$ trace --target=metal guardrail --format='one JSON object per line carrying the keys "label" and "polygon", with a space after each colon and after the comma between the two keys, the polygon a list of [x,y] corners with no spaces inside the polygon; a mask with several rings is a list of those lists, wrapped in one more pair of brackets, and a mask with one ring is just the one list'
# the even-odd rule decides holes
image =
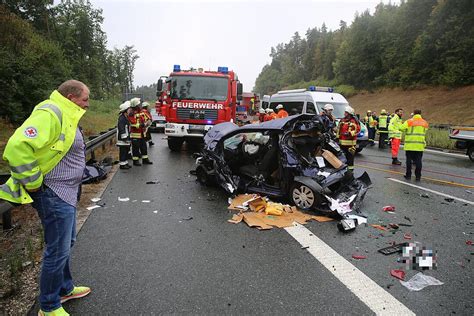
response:
{"label": "metal guardrail", "polygon": [[[102,146],[105,150],[105,143],[108,141],[112,141],[112,139],[116,134],[116,128],[113,128],[106,132],[102,132],[100,135],[93,137],[89,137],[90,141],[86,142],[86,155],[90,154],[92,159],[95,159],[94,150]],[[3,230],[9,230],[13,227],[11,217],[11,210],[15,207],[11,203],[2,200],[0,203],[0,213],[2,216],[2,222]],[[10,174],[1,174],[0,177],[1,182],[0,183],[4,183],[8,178]]]}

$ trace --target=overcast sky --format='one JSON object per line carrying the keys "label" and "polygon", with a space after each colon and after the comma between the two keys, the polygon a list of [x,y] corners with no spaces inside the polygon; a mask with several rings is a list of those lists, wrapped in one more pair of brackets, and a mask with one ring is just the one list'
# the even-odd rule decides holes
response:
{"label": "overcast sky", "polygon": [[90,0],[94,7],[103,9],[104,22],[103,28],[107,34],[109,48],[134,45],[140,58],[137,60],[134,75],[134,85],[147,85],[155,82],[160,75],[169,75],[174,64],[179,64],[183,70],[190,67],[217,70],[217,66],[226,66],[235,71],[244,86],[244,91],[251,91],[263,66],[271,61],[269,55],[271,47],[283,42],[288,42],[297,30],[303,38],[308,28],[321,27],[323,21],[330,30],[338,29],[340,20],[345,20],[350,26],[356,12],[363,12],[368,8],[372,14],[380,0],[298,0],[294,1],[266,0],[208,0],[204,1],[180,0]]}

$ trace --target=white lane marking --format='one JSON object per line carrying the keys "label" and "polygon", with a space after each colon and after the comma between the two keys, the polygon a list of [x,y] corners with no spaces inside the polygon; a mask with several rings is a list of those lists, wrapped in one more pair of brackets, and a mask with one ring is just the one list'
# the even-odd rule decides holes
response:
{"label": "white lane marking", "polygon": [[413,187],[432,193],[449,198],[460,201],[461,202],[469,204],[474,205],[474,202],[460,198],[453,196],[437,191],[433,190],[423,187],[419,186],[409,183],[396,179],[392,178],[388,178],[388,180],[390,180],[399,183],[409,186]]}
{"label": "white lane marking", "polygon": [[285,228],[286,231],[304,247],[327,269],[377,315],[415,315],[414,313],[394,297],[353,265],[315,235],[308,229],[302,225],[294,223],[294,226]]}

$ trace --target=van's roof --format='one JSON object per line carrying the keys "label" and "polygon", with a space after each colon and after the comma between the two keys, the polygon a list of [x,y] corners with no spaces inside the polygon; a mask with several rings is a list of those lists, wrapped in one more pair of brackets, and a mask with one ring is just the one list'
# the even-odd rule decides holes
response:
{"label": "van's roof", "polygon": [[309,91],[302,89],[297,90],[293,90],[281,91],[271,96],[271,100],[276,99],[276,100],[280,99],[293,99],[299,96],[308,96],[316,102],[339,103],[349,103],[342,95],[338,93],[326,92],[313,91]]}

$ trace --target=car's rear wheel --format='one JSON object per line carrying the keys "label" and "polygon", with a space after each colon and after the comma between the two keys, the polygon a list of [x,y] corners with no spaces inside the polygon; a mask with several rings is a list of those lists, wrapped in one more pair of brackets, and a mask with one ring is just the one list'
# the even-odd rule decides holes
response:
{"label": "car's rear wheel", "polygon": [[474,162],[474,144],[473,144],[468,148],[467,153],[467,154],[470,160]]}
{"label": "car's rear wheel", "polygon": [[312,189],[306,185],[298,182],[296,182],[292,187],[290,191],[290,197],[292,201],[299,209],[306,210],[312,209],[316,205],[317,197],[316,193]]}

